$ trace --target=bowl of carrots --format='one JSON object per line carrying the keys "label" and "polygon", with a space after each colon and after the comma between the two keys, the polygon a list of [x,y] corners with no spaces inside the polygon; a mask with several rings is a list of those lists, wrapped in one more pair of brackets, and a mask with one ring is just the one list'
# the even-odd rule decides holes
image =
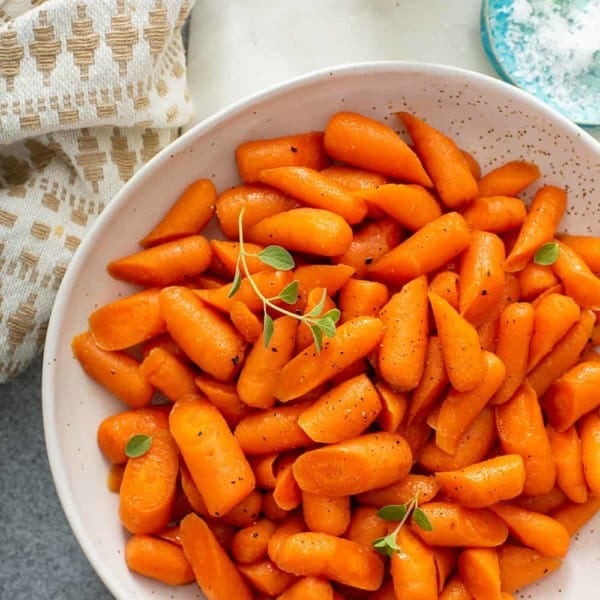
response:
{"label": "bowl of carrots", "polygon": [[522,91],[486,76],[439,65],[386,62],[344,66],[303,76],[236,104],[194,127],[140,171],[106,209],[80,247],[63,280],[49,326],[44,359],[43,396],[46,443],[56,487],[71,527],[94,568],[116,598],[237,599],[508,599],[524,588],[531,598],[584,598],[597,586],[600,551],[593,532],[600,524],[600,370],[598,314],[600,307],[600,145],[566,119]]}

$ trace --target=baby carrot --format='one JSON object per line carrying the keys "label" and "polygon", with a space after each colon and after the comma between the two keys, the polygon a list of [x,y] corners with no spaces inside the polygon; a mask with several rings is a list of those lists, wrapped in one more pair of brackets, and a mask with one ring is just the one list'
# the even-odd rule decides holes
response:
{"label": "baby carrot", "polygon": [[408,406],[408,398],[407,394],[401,392],[397,392],[384,382],[377,382],[375,386],[380,397],[381,401],[381,410],[376,420],[379,427],[384,431],[392,433],[396,431],[404,419]]}
{"label": "baby carrot", "polygon": [[168,333],[163,333],[144,342],[141,347],[141,355],[144,359],[154,348],[159,347],[167,351],[175,356],[183,362],[190,363],[190,359],[171,337]]}
{"label": "baby carrot", "polygon": [[170,433],[165,430],[158,430],[153,433],[151,446],[146,453],[136,458],[130,458],[126,465],[119,493],[119,516],[124,527],[131,533],[156,533],[165,528],[170,521],[175,495],[177,478],[179,471],[179,459],[177,447]]}
{"label": "baby carrot", "polygon": [[451,209],[465,204],[479,195],[477,182],[470,170],[469,165],[460,149],[450,137],[408,112],[399,112],[398,115],[407,129],[410,136],[415,146],[416,152],[427,170],[443,203]]}
{"label": "baby carrot", "polygon": [[478,184],[480,196],[488,196],[501,195],[514,196],[518,194],[539,178],[541,174],[539,169],[535,164],[520,160],[515,160],[507,163],[490,171],[479,180]]}
{"label": "baby carrot", "polygon": [[[344,264],[309,264],[298,266],[293,272],[293,279],[298,282],[298,301],[291,310],[304,309],[309,295],[317,288],[325,288],[328,296],[333,297],[347,281],[349,281],[354,273],[354,267]],[[321,289],[321,296],[318,296],[317,302],[321,300],[322,294]]]}
{"label": "baby carrot", "polygon": [[332,158],[354,166],[366,169],[404,181],[412,182],[431,187],[432,182],[416,154],[396,133],[393,129],[382,123],[356,113],[348,112],[339,112],[332,117],[326,127],[324,142],[326,150]]}
{"label": "baby carrot", "polygon": [[544,186],[537,191],[519,233],[518,237],[505,262],[505,267],[508,272],[521,271],[533,257],[539,247],[553,239],[566,208],[567,196],[563,189],[553,186]]}
{"label": "baby carrot", "polygon": [[217,195],[214,184],[208,179],[200,179],[189,185],[177,200],[171,206],[155,227],[140,241],[140,245],[145,248],[201,232],[214,215]]}
{"label": "baby carrot", "polygon": [[540,579],[556,570],[561,566],[562,562],[559,558],[545,556],[530,548],[510,544],[506,544],[497,550],[500,569],[501,589],[505,592],[512,593]]}
{"label": "baby carrot", "polygon": [[[240,253],[240,246],[239,242],[212,239],[209,243],[214,256],[219,260],[222,266],[226,271],[229,277],[233,278],[236,270]],[[255,255],[264,249],[265,246],[244,242],[244,249],[248,254],[246,257],[246,265],[249,273],[252,274],[271,269],[268,265],[264,263]]]}
{"label": "baby carrot", "polygon": [[128,539],[125,545],[125,559],[128,567],[131,571],[162,582],[168,585],[177,586],[189,584],[195,580],[194,572],[182,549],[176,545],[165,540],[142,534],[137,534]]}
{"label": "baby carrot", "polygon": [[251,564],[238,564],[238,569],[257,591],[265,595],[270,598],[283,592],[296,580],[295,576],[280,569],[269,559],[264,559]]}
{"label": "baby carrot", "polygon": [[346,221],[340,216],[328,210],[308,207],[294,209],[265,218],[249,229],[247,233],[247,239],[252,242],[268,245],[272,244],[281,245],[291,251],[296,251],[323,256],[334,256],[342,254],[348,249],[352,241],[352,230]]}
{"label": "baby carrot", "polygon": [[405,284],[400,291],[393,295],[380,312],[380,317],[385,325],[378,353],[378,371],[382,378],[398,391],[410,391],[417,386],[422,376],[427,348],[428,332],[428,321],[427,278],[423,275]]}
{"label": "baby carrot", "polygon": [[154,388],[139,371],[139,362],[130,355],[120,351],[108,351],[98,348],[91,332],[85,332],[74,336],[71,345],[73,353],[88,376],[104,387],[123,402],[132,408],[140,408],[149,404],[154,394]]}
{"label": "baby carrot", "polygon": [[321,170],[321,173],[336,183],[351,191],[375,188],[388,182],[386,177],[378,173],[362,169],[338,165],[333,165]]}
{"label": "baby carrot", "polygon": [[474,600],[473,595],[468,590],[465,584],[458,575],[454,575],[445,585],[439,596],[439,600]]}
{"label": "baby carrot", "polygon": [[230,314],[231,320],[236,329],[247,343],[252,344],[256,342],[262,333],[263,328],[263,324],[259,319],[255,313],[251,311],[246,304],[240,301],[236,301],[231,305]]}
{"label": "baby carrot", "polygon": [[235,155],[239,174],[244,182],[251,183],[259,180],[259,173],[265,169],[288,166],[297,166],[308,167],[319,170],[324,168],[331,162],[326,154],[323,145],[323,132],[308,132],[269,139],[254,140],[242,143],[236,148]]}
{"label": "baby carrot", "polygon": [[357,495],[356,499],[359,503],[374,507],[379,507],[391,504],[406,504],[417,495],[420,503],[424,504],[431,501],[435,497],[439,490],[439,485],[434,476],[416,474],[410,473],[403,478],[387,486],[371,490]]}
{"label": "baby carrot", "polygon": [[333,497],[314,494],[307,492],[302,492],[302,509],[305,522],[310,531],[320,532],[335,536],[341,536],[346,530],[350,522],[350,498],[346,496]]}
{"label": "baby carrot", "polygon": [[500,571],[497,551],[493,548],[467,548],[460,553],[458,560],[458,572],[467,589],[475,600],[502,600],[501,591]]}
{"label": "baby carrot", "polygon": [[553,287],[559,283],[558,279],[550,266],[543,265],[539,265],[535,263],[528,263],[523,270],[517,274],[521,291],[521,299],[531,301],[547,290]]}
{"label": "baby carrot", "polygon": [[174,402],[180,397],[187,394],[197,392],[198,389],[194,381],[196,373],[193,369],[165,350],[161,348],[154,348],[140,364],[140,371],[154,387],[161,391],[168,399]]}
{"label": "baby carrot", "polygon": [[386,535],[388,531],[388,523],[378,516],[378,508],[371,506],[355,506],[352,510],[350,521],[343,537],[352,541],[360,543],[368,548],[372,548],[373,541]]}
{"label": "baby carrot", "polygon": [[207,397],[211,404],[215,406],[223,416],[228,424],[231,428],[235,427],[240,420],[252,412],[250,408],[240,400],[234,383],[218,381],[211,376],[202,374],[195,377],[195,383],[202,393]]}
{"label": "baby carrot", "polygon": [[349,223],[353,225],[362,221],[367,213],[367,206],[364,200],[357,196],[353,195],[344,188],[315,170],[304,167],[290,167],[269,168],[260,172],[258,176],[260,182],[269,185],[298,200],[304,205],[315,208],[328,210],[342,217]]}
{"label": "baby carrot", "polygon": [[317,577],[307,576],[300,579],[275,599],[277,600],[334,600],[334,593],[331,584],[327,581]]}
{"label": "baby carrot", "polygon": [[557,237],[559,241],[568,246],[578,254],[592,271],[597,274],[600,273],[600,237],[595,236],[560,234]]}
{"label": "baby carrot", "polygon": [[109,274],[114,278],[149,287],[162,287],[182,282],[203,272],[209,267],[211,259],[211,251],[208,241],[202,235],[192,235],[158,245],[110,262],[107,267]]}
{"label": "baby carrot", "polygon": [[429,298],[440,342],[447,374],[451,384],[458,392],[467,392],[475,389],[483,382],[485,371],[485,360],[475,328],[443,299],[435,294],[429,292]]}
{"label": "baby carrot", "polygon": [[567,294],[571,297],[584,309],[600,310],[600,278],[596,276],[582,258],[571,248],[568,245],[558,241],[559,251],[558,258],[552,266],[555,273],[564,284]]}
{"label": "baby carrot", "polygon": [[462,214],[469,226],[474,230],[479,230],[499,234],[514,230],[521,226],[526,216],[526,208],[524,202],[518,198],[509,196],[489,196],[476,198],[468,204]]}
{"label": "baby carrot", "polygon": [[446,300],[454,309],[459,310],[459,274],[453,271],[446,270],[444,271],[440,271],[434,275],[429,285],[429,291],[436,294]]}
{"label": "baby carrot", "polygon": [[376,317],[389,298],[389,292],[386,286],[378,282],[371,281],[364,279],[350,278],[342,287],[339,292],[338,307],[341,312],[340,322],[342,323],[356,317],[365,316]]}
{"label": "baby carrot", "polygon": [[449,212],[428,223],[403,242],[383,256],[367,269],[369,274],[378,280],[382,280],[389,283],[399,284],[439,269],[457,256],[469,245],[471,237],[469,229],[463,217],[455,212]]}
{"label": "baby carrot", "polygon": [[220,516],[226,513],[248,496],[255,486],[255,478],[251,468],[238,443],[220,412],[200,396],[188,395],[177,401],[170,412],[170,428],[192,477],[211,515]]}
{"label": "baby carrot", "polygon": [[571,537],[600,511],[600,497],[590,495],[585,503],[578,503],[568,502],[551,511],[550,515],[564,526]]}
{"label": "baby carrot", "polygon": [[245,343],[233,326],[225,317],[199,299],[193,291],[183,287],[167,287],[160,291],[160,305],[161,313],[167,324],[167,329],[173,338],[199,367],[219,380],[228,381],[237,373],[244,355]]}
{"label": "baby carrot", "polygon": [[566,503],[568,503],[568,497],[555,485],[548,493],[535,496],[522,496],[514,500],[513,503],[528,510],[545,514],[549,514]]}
{"label": "baby carrot", "polygon": [[556,483],[571,501],[582,503],[587,500],[588,492],[583,469],[581,443],[576,427],[572,426],[562,432],[556,431],[552,426],[548,425],[547,430],[550,443],[552,449],[557,476]]}
{"label": "baby carrot", "polygon": [[229,598],[239,600],[253,600],[254,594],[231,560],[226,552],[221,546],[205,521],[194,513],[190,513],[181,522],[181,533],[182,545],[184,553],[191,564],[198,584],[208,600],[225,600]]}
{"label": "baby carrot", "polygon": [[401,435],[381,432],[362,435],[356,438],[306,451],[297,458],[293,466],[294,475],[301,489],[311,493],[336,497],[356,494],[388,485],[406,476],[412,464],[412,455],[408,444]]}
{"label": "baby carrot", "polygon": [[580,427],[582,462],[586,482],[592,495],[600,496],[600,416],[592,412],[583,417]]}

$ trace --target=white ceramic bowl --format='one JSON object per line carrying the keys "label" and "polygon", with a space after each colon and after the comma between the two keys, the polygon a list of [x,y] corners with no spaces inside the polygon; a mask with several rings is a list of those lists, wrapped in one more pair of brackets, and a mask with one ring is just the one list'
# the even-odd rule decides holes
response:
{"label": "white ceramic bowl", "polygon": [[[119,600],[143,598],[174,599],[203,598],[195,585],[174,590],[128,572],[122,552],[126,537],[117,517],[118,496],[106,490],[107,465],[96,446],[96,428],[102,419],[124,407],[88,378],[71,355],[70,342],[74,334],[86,329],[88,314],[96,307],[132,290],[131,286],[109,278],[104,267],[112,259],[135,251],[136,243],[187,185],[201,177],[211,177],[220,190],[237,182],[233,150],[243,140],[323,128],[329,116],[338,110],[354,110],[382,120],[395,127],[399,125],[392,113],[399,110],[412,111],[453,136],[462,147],[474,153],[485,171],[510,159],[526,158],[540,165],[545,183],[568,186],[570,202],[563,229],[600,235],[600,145],[580,129],[526,93],[495,79],[455,68],[402,62],[385,62],[344,66],[309,74],[242,101],[199,124],[155,158],[132,179],[106,209],[75,254],[59,291],[48,330],[44,361],[43,384],[44,425],[50,465],[64,511],[86,556],[112,593]],[[530,590],[530,598],[571,600],[594,597],[600,583],[600,545],[591,530],[600,530],[599,518],[577,536],[563,568]]]}

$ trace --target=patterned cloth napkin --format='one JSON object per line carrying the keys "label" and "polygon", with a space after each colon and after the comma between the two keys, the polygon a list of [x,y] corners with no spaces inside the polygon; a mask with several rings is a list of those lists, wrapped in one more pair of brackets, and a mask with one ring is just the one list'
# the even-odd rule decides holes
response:
{"label": "patterned cloth napkin", "polygon": [[20,373],[42,347],[52,302],[70,259],[91,224],[123,184],[145,162],[178,135],[179,127],[187,123],[193,113],[186,86],[185,56],[180,31],[195,0],[0,0],[0,383]]}

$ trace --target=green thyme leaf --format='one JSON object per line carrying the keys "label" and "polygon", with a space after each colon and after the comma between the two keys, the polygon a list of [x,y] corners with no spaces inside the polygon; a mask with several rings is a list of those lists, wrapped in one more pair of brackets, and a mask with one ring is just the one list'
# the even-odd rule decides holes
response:
{"label": "green thyme leaf", "polygon": [[279,270],[286,271],[293,269],[296,266],[293,258],[289,252],[280,246],[271,245],[266,247],[261,251],[257,253],[258,258],[265,264]]}
{"label": "green thyme leaf", "polygon": [[558,258],[560,249],[557,243],[553,242],[549,242],[542,245],[535,253],[533,262],[538,265],[547,266],[554,264]]}
{"label": "green thyme leaf", "polygon": [[268,347],[273,335],[274,329],[274,325],[273,320],[269,314],[265,311],[263,320],[264,342],[264,347]]}
{"label": "green thyme leaf", "polygon": [[377,515],[382,519],[388,521],[401,521],[405,516],[408,510],[407,504],[402,504],[400,505],[388,505],[383,507],[378,510]]}
{"label": "green thyme leaf", "polygon": [[322,318],[326,319],[330,319],[335,325],[338,322],[341,316],[341,312],[338,308],[333,308],[326,312],[322,317]]}
{"label": "green thyme leaf", "polygon": [[236,271],[227,297],[230,298],[239,290],[241,283],[241,274],[238,268]]}
{"label": "green thyme leaf", "polygon": [[334,337],[336,329],[335,323],[332,319],[328,318],[319,318],[316,323],[321,330],[322,333],[328,337]]}
{"label": "green thyme leaf", "polygon": [[299,283],[296,279],[289,284],[279,293],[278,298],[287,303],[288,304],[294,304],[298,299],[299,287]]}
{"label": "green thyme leaf", "polygon": [[310,312],[305,315],[305,317],[319,317],[322,313],[327,296],[327,292],[324,288],[322,296],[320,300]]}
{"label": "green thyme leaf", "polygon": [[323,336],[321,328],[317,325],[310,325],[310,329],[312,334],[315,346],[317,353],[321,353],[320,352],[322,348]]}
{"label": "green thyme leaf", "polygon": [[152,437],[147,435],[139,434],[131,437],[127,443],[125,450],[126,456],[130,458],[136,458],[141,456],[145,454],[150,448],[152,444]]}
{"label": "green thyme leaf", "polygon": [[416,524],[423,530],[428,531],[432,531],[433,527],[429,519],[425,513],[421,508],[417,507],[412,511],[412,517]]}

